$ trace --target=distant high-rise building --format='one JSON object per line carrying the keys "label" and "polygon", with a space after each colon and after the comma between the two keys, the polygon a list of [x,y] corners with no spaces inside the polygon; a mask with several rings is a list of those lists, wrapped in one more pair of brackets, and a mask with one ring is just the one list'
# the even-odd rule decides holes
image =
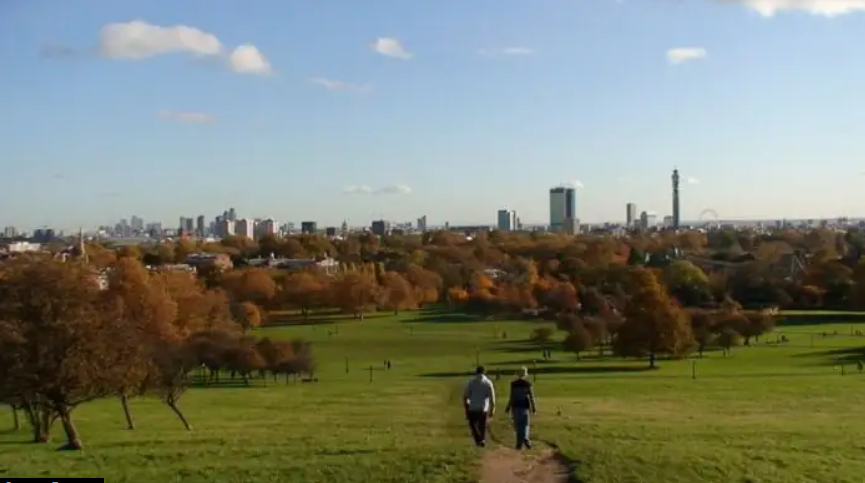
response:
{"label": "distant high-rise building", "polygon": [[371,230],[373,234],[380,236],[386,235],[390,230],[390,223],[384,220],[377,220],[372,222],[371,226]]}
{"label": "distant high-rise building", "polygon": [[195,230],[195,220],[190,217],[185,217],[181,216],[178,229],[179,234],[189,236],[193,234]]}
{"label": "distant high-rise building", "polygon": [[327,237],[330,238],[336,237],[337,233],[337,228],[335,227],[326,227],[326,228],[325,232]]}
{"label": "distant high-rise building", "polygon": [[657,225],[656,215],[645,211],[642,211],[640,218],[640,228],[644,230],[651,228]]}
{"label": "distant high-rise building", "polygon": [[221,238],[224,238],[235,234],[235,222],[224,218],[217,220],[215,230],[215,235]]}
{"label": "distant high-rise building", "polygon": [[273,236],[277,236],[279,233],[279,225],[274,219],[268,218],[269,219],[262,220],[259,225],[260,227],[260,236],[270,235]]}
{"label": "distant high-rise building", "polygon": [[196,220],[196,236],[203,237],[207,235],[207,230],[206,223],[204,215],[199,215]]}
{"label": "distant high-rise building", "polygon": [[574,220],[576,219],[576,189],[567,187],[557,187],[550,189],[549,193],[550,201],[550,227],[552,231],[563,232],[570,232],[575,226]]}
{"label": "distant high-rise building", "polygon": [[417,230],[421,232],[426,232],[427,230],[427,217],[428,216],[424,215],[417,219]]}
{"label": "distant high-rise building", "polygon": [[150,222],[145,227],[145,231],[150,237],[157,238],[162,236],[163,232],[162,223],[158,222]]}
{"label": "distant high-rise building", "polygon": [[237,216],[235,208],[231,207],[228,211],[225,217],[229,220],[232,221],[237,221]]}
{"label": "distant high-rise building", "polygon": [[130,227],[133,233],[140,233],[144,231],[144,220],[140,217],[133,215],[130,221]]}
{"label": "distant high-rise building", "polygon": [[674,168],[672,176],[672,208],[673,212],[672,215],[673,219],[672,226],[675,229],[679,229],[680,225],[680,204],[679,191],[680,179],[678,170]]}
{"label": "distant high-rise building", "polygon": [[13,226],[6,226],[4,229],[3,236],[6,238],[14,238],[18,236],[18,234],[17,229]]}
{"label": "distant high-rise building", "polygon": [[301,224],[301,232],[304,234],[313,234],[317,232],[317,223],[313,221],[302,221]]}
{"label": "distant high-rise building", "polygon": [[254,237],[254,224],[253,220],[249,219],[241,219],[235,221],[235,235],[242,237],[250,238],[250,239]]}
{"label": "distant high-rise building", "polygon": [[497,212],[497,229],[503,231],[513,231],[517,229],[517,219],[516,212],[512,210],[502,209]]}
{"label": "distant high-rise building", "polygon": [[626,208],[626,226],[629,228],[634,228],[637,221],[637,207],[635,203],[627,203]]}
{"label": "distant high-rise building", "polygon": [[663,221],[662,223],[664,228],[670,228],[674,227],[674,220],[673,216],[667,216],[663,217]]}

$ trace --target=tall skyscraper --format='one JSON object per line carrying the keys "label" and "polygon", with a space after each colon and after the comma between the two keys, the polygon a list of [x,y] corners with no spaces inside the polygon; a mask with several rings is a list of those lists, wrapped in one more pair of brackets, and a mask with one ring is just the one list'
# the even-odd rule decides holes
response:
{"label": "tall skyscraper", "polygon": [[424,215],[417,219],[417,227],[418,231],[422,232],[426,232],[427,230],[427,217],[428,216]]}
{"label": "tall skyscraper", "polygon": [[512,210],[503,209],[498,211],[497,216],[497,229],[503,231],[513,231],[517,229],[517,221],[516,212]]}
{"label": "tall skyscraper", "polygon": [[678,170],[674,168],[672,176],[672,186],[673,190],[672,194],[673,210],[672,217],[673,215],[672,229],[679,229],[680,225],[680,206],[679,189],[680,179]]}
{"label": "tall skyscraper", "polygon": [[207,232],[205,220],[205,215],[198,215],[196,222],[196,232],[197,236],[202,237],[206,236]]}
{"label": "tall skyscraper", "polygon": [[279,233],[279,224],[273,218],[269,218],[264,220],[260,224],[260,235],[262,236],[266,235],[277,236]]}
{"label": "tall skyscraper", "polygon": [[234,235],[235,233],[235,222],[226,218],[222,218],[218,219],[215,225],[215,233],[218,237],[223,238]]}
{"label": "tall skyscraper", "polygon": [[131,216],[130,226],[131,230],[135,233],[140,233],[144,231],[144,220],[136,215]]}
{"label": "tall skyscraper", "polygon": [[626,226],[629,228],[634,228],[637,220],[637,207],[635,203],[627,203],[626,208]]}
{"label": "tall skyscraper", "polygon": [[235,235],[248,238],[254,238],[254,224],[253,220],[247,219],[241,219],[235,221]]}
{"label": "tall skyscraper", "polygon": [[549,193],[550,201],[550,227],[552,231],[564,231],[573,232],[577,226],[576,217],[576,189],[567,187],[556,187],[551,189]]}

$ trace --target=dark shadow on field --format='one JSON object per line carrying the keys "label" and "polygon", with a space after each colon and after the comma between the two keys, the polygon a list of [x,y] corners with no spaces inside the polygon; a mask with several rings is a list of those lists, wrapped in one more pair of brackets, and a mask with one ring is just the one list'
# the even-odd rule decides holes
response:
{"label": "dark shadow on field", "polygon": [[[654,371],[647,366],[630,366],[621,365],[617,366],[548,366],[533,368],[529,369],[530,374],[545,375],[576,374],[615,374],[638,373]],[[419,377],[428,378],[453,378],[462,377],[467,378],[475,375],[472,370],[457,372],[444,372],[420,374]],[[501,368],[501,375],[505,376],[519,367],[520,363],[513,363],[513,368],[511,372]],[[497,371],[487,371],[487,376],[491,377],[495,376]]]}
{"label": "dark shadow on field", "polygon": [[526,322],[526,320],[488,318],[479,314],[475,314],[459,312],[444,308],[431,308],[422,310],[410,319],[403,320],[403,323],[461,323],[484,322],[496,324],[505,324],[517,322]]}
{"label": "dark shadow on field", "polygon": [[305,326],[324,326],[356,322],[361,323],[367,320],[372,320],[389,317],[391,312],[379,312],[375,313],[365,314],[363,320],[354,317],[350,315],[341,314],[341,316],[335,316],[331,315],[325,316],[312,316],[305,319],[301,316],[271,315],[263,325],[265,327]]}
{"label": "dark shadow on field", "polygon": [[428,315],[422,313],[416,317],[403,320],[402,323],[461,323],[482,322],[483,320],[473,315],[456,313],[436,313]]}
{"label": "dark shadow on field", "polygon": [[865,347],[854,347],[852,348],[842,348],[829,350],[817,351],[794,355],[795,358],[823,358],[818,365],[855,365],[860,361],[865,362]]}
{"label": "dark shadow on field", "polygon": [[546,350],[556,352],[561,352],[562,344],[555,341],[541,342],[523,339],[525,340],[505,341],[496,343],[493,350],[508,353],[527,353],[536,352],[540,354]]}
{"label": "dark shadow on field", "polygon": [[838,324],[841,323],[860,324],[865,323],[865,313],[851,313],[823,314],[816,312],[813,314],[798,314],[786,315],[782,313],[778,326],[782,327],[786,326],[809,325]]}
{"label": "dark shadow on field", "polygon": [[363,455],[376,453],[380,452],[378,450],[368,449],[327,449],[320,451],[316,452],[315,455],[320,456],[344,456]]}

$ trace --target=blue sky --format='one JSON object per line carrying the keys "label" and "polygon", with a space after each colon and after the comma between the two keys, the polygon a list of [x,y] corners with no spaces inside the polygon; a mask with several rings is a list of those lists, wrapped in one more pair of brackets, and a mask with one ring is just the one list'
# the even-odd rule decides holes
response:
{"label": "blue sky", "polygon": [[376,217],[405,222],[426,214],[431,223],[494,223],[497,208],[515,209],[526,223],[548,219],[548,188],[565,182],[578,184],[578,216],[585,222],[624,219],[627,201],[663,216],[669,213],[670,170],[675,166],[695,183],[683,186],[683,217],[691,220],[710,207],[724,218],[779,218],[863,215],[865,103],[860,93],[865,81],[865,0],[444,0],[424,2],[397,0],[244,2],[224,0],[150,1],[69,0],[7,0],[0,3],[0,159],[6,181],[0,191],[0,225],[75,227],[110,223],[133,214],[174,225],[180,215],[215,215],[232,205],[244,216],[274,217],[282,221],[363,224]]}

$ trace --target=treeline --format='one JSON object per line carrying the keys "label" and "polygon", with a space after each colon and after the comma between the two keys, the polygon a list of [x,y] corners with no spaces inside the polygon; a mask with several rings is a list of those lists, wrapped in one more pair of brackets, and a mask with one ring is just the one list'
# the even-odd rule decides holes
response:
{"label": "treeline", "polygon": [[[701,358],[707,350],[720,349],[727,355],[733,347],[741,344],[748,345],[754,340],[773,330],[777,322],[776,312],[771,309],[752,311],[743,310],[742,306],[728,297],[715,309],[685,309],[674,300],[652,272],[640,267],[630,270],[628,291],[614,297],[606,297],[593,290],[587,294],[588,303],[577,310],[560,313],[556,320],[558,329],[567,332],[562,344],[564,350],[575,353],[578,359],[580,354],[596,348],[602,358],[606,349],[622,357],[648,357],[650,366],[654,368],[657,356],[664,355],[679,358],[697,352]],[[549,334],[540,338],[549,339]]]}
{"label": "treeline", "polygon": [[219,242],[206,243],[185,239],[149,247],[120,247],[114,250],[94,244],[87,249],[96,265],[106,266],[119,256],[137,257],[150,265],[185,262],[188,255],[195,252],[227,253],[241,269],[248,259],[256,257],[334,257],[344,266],[382,265],[380,272],[396,272],[404,276],[411,266],[434,272],[442,282],[438,289],[441,302],[452,289],[470,290],[477,273],[494,268],[510,275],[525,270],[525,263],[531,263],[540,278],[574,283],[580,293],[590,287],[599,286],[606,294],[616,290],[614,286],[603,285],[609,271],[622,267],[642,266],[653,269],[675,298],[687,307],[717,307],[728,295],[749,309],[773,306],[804,309],[865,309],[865,264],[859,263],[865,252],[865,235],[856,229],[845,232],[817,229],[809,231],[788,230],[764,234],[745,231],[719,230],[706,233],[695,231],[614,237],[597,234],[569,237],[552,234],[492,232],[469,238],[454,232],[440,231],[416,235],[378,237],[367,233],[332,240],[319,235],[303,235],[280,238],[266,236],[257,241],[239,237],[229,237]]}
{"label": "treeline", "polygon": [[106,284],[100,284],[100,271],[77,261],[65,262],[48,258],[17,259],[0,267],[0,402],[12,405],[16,420],[20,411],[32,429],[34,442],[49,442],[56,422],[61,423],[70,450],[84,447],[72,415],[77,406],[96,399],[117,398],[122,404],[129,428],[135,427],[128,403],[130,397],[149,395],[161,398],[189,430],[191,426],[178,404],[189,384],[192,372],[205,366],[213,378],[222,370],[241,375],[247,381],[252,374],[293,375],[312,372],[314,365],[310,346],[300,341],[280,342],[241,336],[231,299],[222,289],[210,289],[187,272],[149,271],[136,259],[123,257],[112,263]]}

